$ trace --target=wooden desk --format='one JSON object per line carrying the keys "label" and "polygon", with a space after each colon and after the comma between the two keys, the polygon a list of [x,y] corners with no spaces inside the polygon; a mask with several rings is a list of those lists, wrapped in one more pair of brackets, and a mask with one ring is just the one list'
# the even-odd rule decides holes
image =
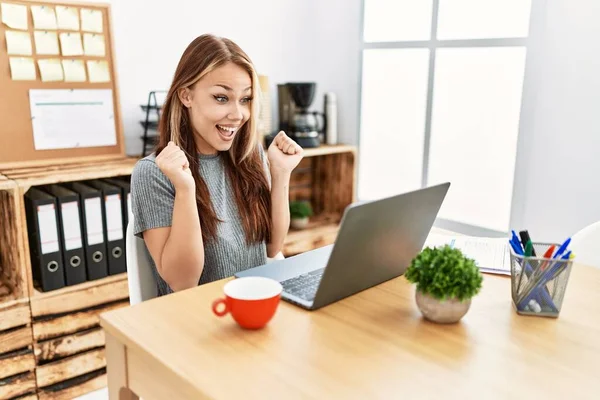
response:
{"label": "wooden desk", "polygon": [[210,310],[211,301],[221,295],[225,280],[103,314],[100,321],[106,332],[110,399],[116,399],[119,387],[126,386],[144,399],[261,398],[372,399],[481,398],[564,399],[598,398],[598,378],[600,374],[600,270],[577,265],[572,272],[561,315],[558,319],[518,316],[511,307],[510,277],[485,275],[482,292],[474,299],[470,310],[460,323],[448,327],[423,321],[414,301],[414,287],[401,277],[316,311],[308,312],[283,302],[268,327],[260,331],[245,331],[238,328],[229,316],[219,320]]}

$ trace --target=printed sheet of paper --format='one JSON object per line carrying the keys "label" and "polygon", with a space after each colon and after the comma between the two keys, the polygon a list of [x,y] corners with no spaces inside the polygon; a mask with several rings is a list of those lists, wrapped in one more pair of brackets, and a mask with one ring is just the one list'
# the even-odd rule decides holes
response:
{"label": "printed sheet of paper", "polygon": [[28,28],[27,10],[27,6],[21,5],[11,4],[5,3],[1,3],[0,8],[0,13],[2,17],[2,22],[12,29],[27,30]]}
{"label": "printed sheet of paper", "polygon": [[80,223],[79,204],[80,203],[77,201],[62,203],[61,206],[61,213],[62,225],[64,233],[65,241],[64,245],[66,250],[70,250],[82,247],[81,227]]}
{"label": "printed sheet of paper", "polygon": [[31,89],[29,93],[34,139],[34,146],[36,150],[105,146],[114,146],[117,142],[113,102],[113,94],[111,89],[59,89],[53,90],[45,89]]}
{"label": "printed sheet of paper", "polygon": [[466,256],[474,260],[482,272],[510,275],[510,254],[508,246],[508,239],[504,238],[493,238],[466,236],[455,236],[431,233],[428,237],[424,247],[434,247],[446,245],[450,245],[451,247],[460,249]]}
{"label": "printed sheet of paper", "polygon": [[42,254],[54,253],[59,251],[59,243],[57,223],[55,204],[46,204],[37,206],[37,212],[39,232],[39,238],[41,245],[41,250]]}
{"label": "printed sheet of paper", "polygon": [[83,60],[63,59],[62,62],[64,74],[65,82],[84,82],[87,80],[85,68]]}
{"label": "printed sheet of paper", "polygon": [[9,60],[11,75],[12,80],[18,81],[27,80],[36,80],[36,72],[34,63],[33,58],[25,57],[10,57]]}
{"label": "printed sheet of paper", "polygon": [[33,24],[35,29],[46,29],[57,30],[57,21],[55,12],[54,8],[50,6],[46,6],[32,5],[31,8],[33,19]]}
{"label": "printed sheet of paper", "polygon": [[102,11],[98,10],[88,9],[81,9],[81,19],[82,31],[101,33],[103,32],[103,20]]}
{"label": "printed sheet of paper", "polygon": [[83,35],[84,51],[86,56],[105,56],[105,46],[104,35],[101,34],[85,33]]}
{"label": "printed sheet of paper", "polygon": [[107,61],[93,61],[87,61],[88,74],[90,83],[91,82],[99,83],[104,82],[110,82],[110,76],[109,69]]}
{"label": "printed sheet of paper", "polygon": [[77,7],[60,6],[56,5],[57,24],[59,29],[64,30],[68,30],[79,31],[80,27],[79,16],[79,11]]}
{"label": "printed sheet of paper", "polygon": [[5,34],[7,46],[7,51],[9,55],[32,55],[32,45],[30,36],[28,32],[17,31],[13,31],[7,30]]}
{"label": "printed sheet of paper", "polygon": [[60,33],[60,42],[63,56],[78,56],[83,55],[83,49],[82,44],[81,37],[80,33]]}
{"label": "printed sheet of paper", "polygon": [[90,245],[102,243],[104,241],[101,201],[100,197],[95,198],[89,198],[84,200],[84,211],[88,243]]}
{"label": "printed sheet of paper", "polygon": [[62,81],[64,80],[63,71],[62,65],[60,59],[38,59],[38,65],[40,72],[41,80],[45,82],[51,82]]}
{"label": "printed sheet of paper", "polygon": [[108,241],[113,241],[123,239],[122,211],[121,208],[122,204],[120,194],[116,194],[112,195],[108,195],[104,197],[105,201],[106,227]]}
{"label": "printed sheet of paper", "polygon": [[52,31],[34,31],[34,37],[36,52],[39,55],[60,55],[57,33]]}

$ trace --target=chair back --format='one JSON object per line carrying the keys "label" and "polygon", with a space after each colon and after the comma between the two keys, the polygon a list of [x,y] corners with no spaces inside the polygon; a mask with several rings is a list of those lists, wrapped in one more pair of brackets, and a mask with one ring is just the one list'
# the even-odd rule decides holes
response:
{"label": "chair back", "polygon": [[600,268],[600,220],[582,229],[571,237],[571,242],[569,247],[575,256],[574,261],[576,263],[593,266],[594,267]]}
{"label": "chair back", "polygon": [[127,270],[130,304],[133,305],[152,298],[157,297],[157,283],[152,271],[150,263],[146,254],[145,245],[143,240],[135,236],[133,232],[133,219],[130,217],[127,228],[126,241]]}

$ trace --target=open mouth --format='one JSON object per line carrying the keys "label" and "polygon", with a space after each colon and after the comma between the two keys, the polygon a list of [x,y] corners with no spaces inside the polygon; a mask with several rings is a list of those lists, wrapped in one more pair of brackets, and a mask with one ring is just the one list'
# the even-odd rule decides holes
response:
{"label": "open mouth", "polygon": [[235,134],[239,128],[238,126],[232,127],[233,126],[216,125],[216,127],[222,138],[227,141],[232,140]]}

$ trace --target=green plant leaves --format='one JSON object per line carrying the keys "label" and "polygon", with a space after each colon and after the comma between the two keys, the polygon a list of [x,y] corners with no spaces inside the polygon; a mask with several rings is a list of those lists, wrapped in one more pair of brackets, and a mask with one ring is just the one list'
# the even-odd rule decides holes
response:
{"label": "green plant leaves", "polygon": [[463,301],[476,295],[481,288],[483,278],[479,269],[473,260],[467,257],[459,250],[447,245],[443,247],[426,248],[412,260],[410,265],[405,274],[407,280],[417,285],[417,290],[424,292],[442,301],[453,298]]}
{"label": "green plant leaves", "polygon": [[290,201],[290,218],[301,218],[308,217],[312,216],[313,212],[312,208],[310,203],[306,201]]}

